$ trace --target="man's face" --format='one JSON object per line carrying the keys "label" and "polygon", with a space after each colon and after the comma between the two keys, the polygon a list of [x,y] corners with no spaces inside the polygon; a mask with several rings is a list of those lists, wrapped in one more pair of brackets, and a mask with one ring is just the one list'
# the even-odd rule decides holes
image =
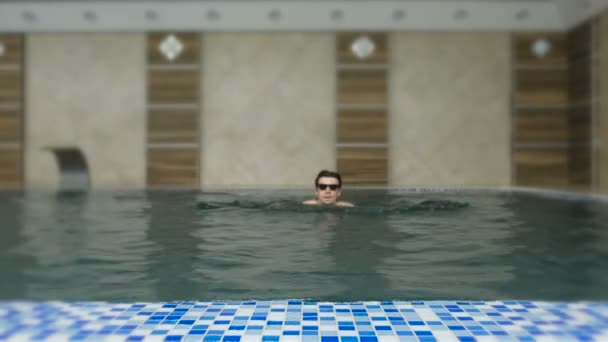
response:
{"label": "man's face", "polygon": [[338,179],[331,177],[321,177],[318,181],[315,192],[318,201],[323,204],[335,204],[340,196],[341,194],[341,188],[340,190]]}

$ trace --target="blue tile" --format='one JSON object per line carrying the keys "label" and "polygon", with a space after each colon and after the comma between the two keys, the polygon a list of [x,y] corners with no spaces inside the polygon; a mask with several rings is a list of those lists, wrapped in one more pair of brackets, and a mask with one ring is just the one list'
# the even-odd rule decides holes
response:
{"label": "blue tile", "polygon": [[355,327],[353,326],[340,326],[337,328],[341,331],[354,331],[355,329]]}
{"label": "blue tile", "polygon": [[506,331],[490,331],[491,334],[495,336],[506,336],[508,335]]}
{"label": "blue tile", "polygon": [[321,342],[339,342],[339,340],[337,336],[322,336],[321,338]]}
{"label": "blue tile", "polygon": [[360,342],[378,342],[378,341],[377,337],[373,336],[359,336]]}
{"label": "blue tile", "polygon": [[483,330],[485,329],[481,326],[473,325],[468,325],[466,328],[472,331],[475,330]]}
{"label": "blue tile", "polygon": [[317,330],[320,328],[317,326],[302,326],[302,329],[305,331]]}
{"label": "blue tile", "polygon": [[341,336],[340,338],[341,342],[359,342],[358,338],[355,336]]}
{"label": "blue tile", "polygon": [[125,340],[128,342],[134,342],[143,341],[145,336],[130,336]]}
{"label": "blue tile", "polygon": [[474,337],[468,336],[462,336],[458,337],[459,341],[462,342],[476,342],[476,339]]}
{"label": "blue tile", "polygon": [[206,330],[190,330],[188,333],[188,335],[204,335],[206,332]]}
{"label": "blue tile", "polygon": [[392,331],[392,330],[391,326],[375,326],[375,329],[379,331]]}
{"label": "blue tile", "polygon": [[[546,335],[564,339],[593,340],[608,331],[608,326],[599,312],[607,310],[608,305],[601,303],[591,303],[573,307],[568,303],[545,303],[541,306],[526,301],[484,302],[416,301],[412,302],[350,303],[321,304],[314,302],[284,301],[265,301],[235,302],[231,301],[208,303],[184,302],[151,304],[73,303],[61,303],[75,310],[70,310],[55,304],[25,304],[28,314],[22,309],[13,309],[10,303],[0,303],[0,339],[7,339],[16,333],[27,332],[32,340],[44,341],[52,339],[55,334],[67,334],[72,341],[104,339],[140,340],[140,335],[132,335],[136,328],[149,331],[150,335],[187,342],[205,337],[207,342],[236,341],[236,337],[227,337],[230,331],[260,336],[264,333],[274,336],[269,330],[276,330],[276,335],[291,336],[302,335],[302,342],[321,342],[336,339],[338,332],[355,332],[363,338],[374,340],[386,335],[397,335],[403,341],[408,338],[414,338],[420,341],[435,341],[432,332],[449,331],[463,340],[472,340],[477,336],[494,336],[498,338],[533,341],[536,336]],[[440,319],[432,321],[423,321],[415,310],[432,308]],[[284,320],[266,321],[269,312],[287,312]],[[581,312],[591,319],[585,324],[577,324],[574,318]],[[237,316],[238,306],[255,312],[252,316]],[[503,330],[502,326],[511,326],[516,323],[524,330],[511,332]],[[57,318],[68,322],[60,328],[49,329]],[[207,321],[224,328],[208,331]],[[410,327],[427,327],[428,332],[410,331]],[[89,323],[102,324],[99,330],[87,329]],[[361,342],[355,336],[348,339],[341,338],[340,342]],[[464,310],[457,318],[451,315],[449,310]],[[546,331],[542,329],[548,325],[557,326],[558,331]],[[500,312],[512,312],[522,315],[505,317]],[[301,326],[306,320],[314,322],[315,326]],[[368,312],[382,313],[386,316],[368,316]],[[285,305],[293,302],[289,307],[274,307],[270,305]],[[414,308],[399,308],[404,304],[411,304]],[[476,305],[491,305],[491,309],[485,306],[479,309]],[[35,324],[25,324],[26,321],[36,320]],[[337,321],[336,318],[345,318],[349,321]],[[333,331],[326,331],[329,326]]]}
{"label": "blue tile", "polygon": [[226,332],[223,330],[208,330],[207,335],[222,335]]}
{"label": "blue tile", "polygon": [[434,337],[430,336],[422,336],[424,337],[419,337],[419,341],[422,342],[435,342],[438,340]]}
{"label": "blue tile", "polygon": [[408,321],[407,323],[412,326],[421,326],[425,325],[425,322],[421,321]]}
{"label": "blue tile", "polygon": [[203,339],[204,342],[217,342],[221,340],[222,336],[218,335],[206,335]]}

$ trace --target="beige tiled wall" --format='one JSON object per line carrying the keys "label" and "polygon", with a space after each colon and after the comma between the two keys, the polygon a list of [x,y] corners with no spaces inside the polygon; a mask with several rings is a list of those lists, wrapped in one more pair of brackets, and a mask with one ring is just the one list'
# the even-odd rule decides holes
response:
{"label": "beige tiled wall", "polygon": [[[335,55],[335,35],[330,33],[207,33],[203,36],[201,82],[201,185],[205,187],[244,186],[308,186],[320,168],[336,168]],[[390,140],[389,185],[503,185],[510,184],[509,33],[409,33],[391,33],[390,118]],[[26,183],[29,188],[56,188],[59,178],[57,167],[47,147],[79,147],[86,153],[94,188],[139,188],[145,186],[145,36],[141,34],[84,33],[56,34],[35,33],[27,35]]]}
{"label": "beige tiled wall", "polygon": [[201,180],[203,186],[309,186],[320,168],[335,168],[335,127],[334,35],[329,33],[300,34],[296,33],[209,33],[204,36],[201,100],[203,104],[201,158]]}
{"label": "beige tiled wall", "polygon": [[92,186],[96,188],[135,188],[144,186],[145,166],[145,68],[145,43],[143,34],[81,33],[57,34],[33,33],[27,35],[26,86],[26,173],[26,185],[30,188],[57,188],[59,180],[58,168],[47,147],[78,147],[84,152],[90,169]]}
{"label": "beige tiled wall", "polygon": [[599,96],[599,103],[596,132],[598,136],[596,140],[599,144],[598,149],[599,154],[598,157],[596,171],[598,188],[599,192],[608,193],[608,12],[605,12],[598,20],[598,25],[597,29],[599,47],[598,52],[598,67],[599,71],[596,76],[599,78],[598,86]]}
{"label": "beige tiled wall", "polygon": [[390,145],[389,184],[400,186],[423,185],[507,185],[511,183],[510,160],[510,50],[508,33],[477,33],[406,32],[392,34],[391,49],[390,99]]}

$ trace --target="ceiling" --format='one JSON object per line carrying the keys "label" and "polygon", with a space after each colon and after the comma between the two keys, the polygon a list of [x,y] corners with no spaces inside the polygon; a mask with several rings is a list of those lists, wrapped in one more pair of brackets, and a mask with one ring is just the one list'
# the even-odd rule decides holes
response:
{"label": "ceiling", "polygon": [[566,30],[589,18],[608,10],[608,0],[197,0],[105,0],[83,0],[61,1],[57,0],[19,1],[0,0],[0,32],[63,31],[134,31],[167,30],[227,31],[284,30],[310,31],[369,30],[395,31],[406,30],[426,30],[457,31],[461,30],[556,31]]}

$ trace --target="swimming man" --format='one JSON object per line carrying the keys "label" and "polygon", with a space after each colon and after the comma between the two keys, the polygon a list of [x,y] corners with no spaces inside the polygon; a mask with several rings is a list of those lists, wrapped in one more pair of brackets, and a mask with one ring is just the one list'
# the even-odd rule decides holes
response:
{"label": "swimming man", "polygon": [[338,200],[341,195],[341,188],[342,182],[340,174],[336,172],[325,170],[320,171],[315,180],[315,199],[304,201],[303,204],[308,205],[332,205],[344,207],[354,207],[352,203],[341,201]]}

